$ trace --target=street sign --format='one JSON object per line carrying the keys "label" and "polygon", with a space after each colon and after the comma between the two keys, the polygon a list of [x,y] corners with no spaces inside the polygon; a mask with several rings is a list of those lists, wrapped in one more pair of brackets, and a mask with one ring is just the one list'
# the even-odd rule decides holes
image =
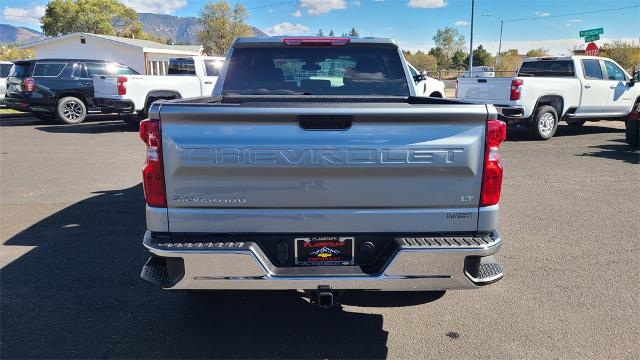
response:
{"label": "street sign", "polygon": [[600,39],[600,36],[598,35],[589,35],[591,36],[586,36],[584,40],[585,40],[585,43],[589,43]]}
{"label": "street sign", "polygon": [[598,35],[602,35],[604,32],[603,28],[595,28],[597,29],[592,29],[581,31],[580,32],[580,37],[584,37]]}
{"label": "street sign", "polygon": [[585,50],[585,54],[589,56],[598,56],[599,54],[599,49],[597,45],[593,42],[592,42],[588,44]]}

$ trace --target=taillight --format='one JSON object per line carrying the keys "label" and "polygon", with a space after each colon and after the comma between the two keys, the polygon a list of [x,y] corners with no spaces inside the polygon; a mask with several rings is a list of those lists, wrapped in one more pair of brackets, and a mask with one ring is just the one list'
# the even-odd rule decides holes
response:
{"label": "taillight", "polygon": [[125,76],[118,76],[117,79],[117,85],[118,95],[126,95],[126,84],[125,84],[128,80],[129,79]]}
{"label": "taillight", "polygon": [[501,193],[501,189],[503,176],[503,169],[500,163],[500,144],[506,139],[506,124],[498,120],[488,120],[487,124],[485,144],[484,165],[480,202],[480,206],[487,206],[496,205],[499,201]]}
{"label": "taillight", "polygon": [[350,39],[348,38],[322,37],[323,38],[313,37],[297,37],[295,38],[285,38],[281,41],[287,46],[345,46],[350,43]]}
{"label": "taillight", "polygon": [[147,147],[147,152],[146,161],[143,168],[143,183],[145,198],[148,205],[152,207],[166,207],[167,203],[166,198],[164,176],[162,156],[162,141],[160,121],[155,119],[148,119],[140,122],[140,136]]}
{"label": "taillight", "polygon": [[516,100],[520,100],[521,94],[521,88],[520,88],[523,84],[523,80],[519,79],[513,79],[511,83],[510,100],[514,101]]}
{"label": "taillight", "polygon": [[456,78],[455,83],[455,92],[454,97],[457,98],[458,96],[458,81]]}
{"label": "taillight", "polygon": [[34,79],[32,78],[25,78],[22,83],[22,87],[23,91],[27,92],[31,92],[35,91],[36,87],[36,84]]}

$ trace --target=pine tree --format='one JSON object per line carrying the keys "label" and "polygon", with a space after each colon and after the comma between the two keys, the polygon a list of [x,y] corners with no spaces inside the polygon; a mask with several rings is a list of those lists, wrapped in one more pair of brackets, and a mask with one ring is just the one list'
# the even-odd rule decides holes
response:
{"label": "pine tree", "polygon": [[334,31],[331,29],[329,35],[329,37],[335,37]]}
{"label": "pine tree", "polygon": [[348,35],[350,37],[358,38],[360,36],[357,30],[353,27],[352,28]]}
{"label": "pine tree", "polygon": [[318,37],[323,37],[325,36],[322,30],[323,29],[319,29],[318,33],[317,34]]}

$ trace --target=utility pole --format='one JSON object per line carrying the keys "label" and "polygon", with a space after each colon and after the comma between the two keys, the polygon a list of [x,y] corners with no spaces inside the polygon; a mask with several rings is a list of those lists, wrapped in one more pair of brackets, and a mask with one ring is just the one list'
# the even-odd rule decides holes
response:
{"label": "utility pole", "polygon": [[474,18],[475,0],[470,0],[472,1],[471,12],[471,21],[470,28],[471,26],[470,37],[470,48],[469,63],[469,67],[470,77],[474,76],[473,75],[472,71],[473,65],[473,40],[474,22]]}
{"label": "utility pole", "polygon": [[503,28],[504,20],[501,18],[495,15],[491,14],[482,14],[482,16],[486,16],[493,17],[500,21],[500,30],[499,45],[498,52],[496,58],[496,64],[498,65],[500,64],[501,44],[502,40]]}

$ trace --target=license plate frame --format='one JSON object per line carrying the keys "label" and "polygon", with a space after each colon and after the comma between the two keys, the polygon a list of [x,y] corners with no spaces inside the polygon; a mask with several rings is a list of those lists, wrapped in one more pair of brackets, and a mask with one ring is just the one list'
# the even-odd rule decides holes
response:
{"label": "license plate frame", "polygon": [[355,237],[351,236],[310,236],[304,237],[294,238],[294,244],[295,266],[351,266],[355,264]]}

